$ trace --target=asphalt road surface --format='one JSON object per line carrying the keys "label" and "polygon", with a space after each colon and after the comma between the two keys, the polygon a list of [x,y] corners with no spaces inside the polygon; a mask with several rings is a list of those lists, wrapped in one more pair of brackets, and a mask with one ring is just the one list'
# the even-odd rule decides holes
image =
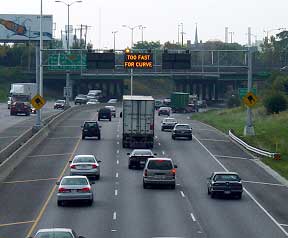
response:
{"label": "asphalt road surface", "polygon": [[[113,118],[111,122],[101,120],[102,130],[102,140],[80,140],[81,130],[80,126],[85,120],[98,118],[95,111],[84,111],[75,114],[66,121],[60,124],[38,148],[32,152],[0,186],[0,238],[18,238],[34,234],[38,228],[69,227],[87,238],[103,237],[122,238],[182,237],[251,238],[258,237],[265,238],[278,237],[288,237],[288,206],[287,202],[288,190],[264,170],[256,164],[254,159],[218,131],[199,122],[188,120],[186,115],[172,115],[182,122],[189,122],[193,128],[194,137],[192,141],[184,140],[172,141],[170,132],[160,132],[160,122],[163,117],[156,116],[156,136],[154,152],[160,156],[173,158],[178,166],[177,173],[177,185],[175,190],[157,187],[144,190],[142,186],[142,170],[128,170],[128,159],[126,153],[131,150],[122,148],[121,141],[121,135],[122,125],[119,117]],[[83,204],[73,204],[63,207],[57,207],[56,195],[57,187],[55,183],[59,177],[69,174],[68,160],[76,154],[94,154],[97,158],[102,160],[101,167],[101,177],[93,187],[95,203],[90,207]],[[226,198],[211,199],[207,194],[206,179],[214,171],[226,171],[238,171],[244,182],[245,191],[241,200]]]}

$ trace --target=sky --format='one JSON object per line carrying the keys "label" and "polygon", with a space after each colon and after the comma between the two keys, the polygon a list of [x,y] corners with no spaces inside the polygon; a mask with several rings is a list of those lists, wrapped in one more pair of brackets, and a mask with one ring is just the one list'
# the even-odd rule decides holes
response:
{"label": "sky", "polygon": [[[194,41],[196,22],[198,27],[198,38],[204,42],[208,40],[225,40],[225,27],[229,27],[229,32],[234,32],[233,37],[233,42],[237,42],[243,44],[247,43],[247,28],[251,27],[253,36],[251,41],[260,40],[267,34],[264,31],[288,27],[287,22],[288,0],[237,0],[197,0],[116,0],[81,0],[84,2],[73,4],[70,8],[70,25],[77,27],[82,24],[91,26],[88,31],[88,42],[91,42],[95,48],[113,48],[113,36],[112,31],[118,31],[116,34],[116,49],[123,49],[131,44],[131,30],[121,26],[124,25],[133,26],[142,25],[146,27],[143,31],[143,39],[149,41],[159,41],[163,43],[167,41],[173,42],[177,42],[178,34],[178,25],[183,22],[184,42],[190,40]],[[11,0],[2,2],[0,14],[40,14],[40,0]],[[56,25],[55,38],[60,38],[61,28],[63,31],[67,22],[67,6],[61,3],[57,3],[53,0],[43,0],[43,14],[49,14],[53,15],[53,21]],[[141,40],[141,31],[137,27],[134,31],[134,43]],[[276,31],[270,31],[269,35],[278,33]],[[62,0],[68,3],[74,2],[72,0]]]}

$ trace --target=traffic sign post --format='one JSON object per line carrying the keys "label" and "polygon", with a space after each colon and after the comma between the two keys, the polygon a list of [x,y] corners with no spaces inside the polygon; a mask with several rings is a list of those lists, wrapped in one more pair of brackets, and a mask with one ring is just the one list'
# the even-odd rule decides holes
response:
{"label": "traffic sign post", "polygon": [[63,94],[65,95],[63,95],[66,99],[67,97],[70,98],[72,97],[72,87],[68,86],[69,87],[64,87],[64,91]]}

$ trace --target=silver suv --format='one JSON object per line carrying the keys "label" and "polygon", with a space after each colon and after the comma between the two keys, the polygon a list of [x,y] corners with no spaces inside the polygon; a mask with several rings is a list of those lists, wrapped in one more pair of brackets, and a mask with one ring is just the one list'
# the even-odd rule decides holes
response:
{"label": "silver suv", "polygon": [[168,158],[149,158],[145,166],[143,174],[143,188],[146,189],[148,185],[170,185],[171,189],[175,189],[176,183],[176,171],[177,165],[174,165],[172,159]]}

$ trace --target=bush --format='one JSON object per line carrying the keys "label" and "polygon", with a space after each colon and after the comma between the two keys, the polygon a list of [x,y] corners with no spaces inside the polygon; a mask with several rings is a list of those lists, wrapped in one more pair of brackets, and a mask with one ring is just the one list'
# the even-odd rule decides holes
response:
{"label": "bush", "polygon": [[284,95],[279,93],[274,93],[268,96],[264,99],[264,105],[268,114],[277,113],[277,114],[282,111],[285,111],[287,108],[287,101]]}
{"label": "bush", "polygon": [[228,108],[237,107],[241,105],[241,102],[238,96],[234,95],[233,95],[228,99],[227,104]]}

